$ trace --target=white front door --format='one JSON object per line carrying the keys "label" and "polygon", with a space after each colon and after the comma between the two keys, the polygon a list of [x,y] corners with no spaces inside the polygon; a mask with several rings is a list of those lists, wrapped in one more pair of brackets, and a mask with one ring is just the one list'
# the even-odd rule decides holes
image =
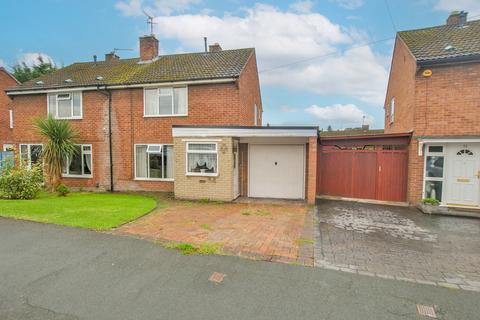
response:
{"label": "white front door", "polygon": [[465,144],[451,144],[447,145],[447,177],[446,181],[447,187],[447,196],[446,203],[447,205],[474,206],[478,206],[480,198],[480,144],[476,143],[471,143]]}
{"label": "white front door", "polygon": [[304,190],[305,186],[304,182],[305,166],[305,145],[261,145],[249,144],[249,159],[248,163],[249,169],[249,197],[272,198],[297,199],[304,199]]}
{"label": "white front door", "polygon": [[239,145],[238,141],[234,141],[233,152],[233,186],[234,196],[235,198],[239,196],[240,195],[239,186]]}

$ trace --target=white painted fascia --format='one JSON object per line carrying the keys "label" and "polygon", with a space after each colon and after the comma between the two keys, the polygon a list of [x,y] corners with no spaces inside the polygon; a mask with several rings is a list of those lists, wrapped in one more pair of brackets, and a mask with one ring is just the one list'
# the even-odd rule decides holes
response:
{"label": "white painted fascia", "polygon": [[305,128],[305,129],[294,128],[290,129],[284,128],[277,129],[273,128],[269,129],[265,128],[261,129],[249,128],[201,128],[203,127],[195,128],[174,128],[172,128],[172,137],[220,137],[224,136],[239,137],[308,137],[317,136],[317,130]]}
{"label": "white painted fascia", "polygon": [[17,89],[13,89],[13,91],[7,91],[6,93],[11,96],[16,95],[22,95],[37,94],[50,93],[80,91],[91,91],[99,89],[118,89],[139,88],[160,87],[164,87],[182,85],[209,84],[228,83],[235,82],[238,78],[224,78],[222,79],[199,80],[185,81],[168,82],[154,83],[138,84],[126,85],[103,85],[103,84],[81,87],[67,87],[55,89],[38,89],[32,90],[14,91]]}
{"label": "white painted fascia", "polygon": [[434,138],[429,138],[425,139],[421,138],[418,138],[418,156],[422,156],[423,154],[424,145],[427,144],[435,144],[456,143],[480,143],[480,138],[475,138],[471,137],[473,138],[439,138],[438,139]]}

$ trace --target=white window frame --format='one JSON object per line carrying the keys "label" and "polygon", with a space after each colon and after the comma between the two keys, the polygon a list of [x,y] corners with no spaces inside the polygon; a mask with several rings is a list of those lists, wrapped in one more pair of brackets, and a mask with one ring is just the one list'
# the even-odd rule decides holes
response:
{"label": "white window frame", "polygon": [[393,97],[390,101],[390,112],[389,116],[390,124],[394,123],[395,113],[395,98]]}
{"label": "white window frame", "polygon": [[31,147],[34,146],[41,146],[43,152],[43,144],[39,143],[22,143],[20,144],[19,145],[19,156],[21,161],[23,161],[21,152],[22,146],[27,146],[27,167],[30,168],[31,168],[32,165],[31,160]]}
{"label": "white window frame", "polygon": [[[162,181],[173,182],[175,178],[159,178],[141,177],[137,177],[137,172],[136,168],[137,160],[137,154],[136,150],[137,146],[147,146],[147,149],[146,154],[150,153],[163,154],[163,148],[165,146],[171,146],[173,152],[173,144],[154,144],[140,143],[138,144],[134,144],[134,180],[145,181]],[[161,146],[161,150],[157,152],[153,151],[149,152],[148,149],[153,146]],[[148,156],[147,158],[147,175],[149,175],[149,171],[148,171],[150,164],[150,160]],[[162,156],[162,168],[163,166],[163,155]],[[174,176],[174,171],[173,174]]]}
{"label": "white window frame", "polygon": [[11,109],[9,109],[9,128],[12,129],[13,129],[13,110]]}
{"label": "white window frame", "polygon": [[[76,119],[82,119],[83,117],[83,93],[81,90],[79,95],[80,97],[80,115],[78,116],[74,116],[73,107],[73,96],[74,92],[68,91],[70,92],[60,92],[47,94],[47,115],[50,115],[49,110],[51,110],[50,102],[50,98],[48,98],[52,95],[55,96],[55,113],[54,118],[57,119],[63,120]],[[72,117],[59,117],[58,114],[58,101],[61,100],[68,100],[63,98],[59,98],[59,95],[63,95],[68,94],[70,97],[70,105]]]}
{"label": "white window frame", "polygon": [[[80,146],[80,154],[82,166],[82,173],[84,170],[84,165],[85,167],[84,158],[84,154],[90,154],[91,156],[91,170],[90,168],[91,173],[89,174],[79,174],[81,175],[75,174],[70,174],[69,171],[69,164],[70,162],[68,158],[67,161],[68,166],[64,169],[66,169],[67,173],[62,173],[62,177],[73,178],[84,178],[88,179],[93,177],[93,154],[92,149],[93,149],[91,144],[76,144],[76,146]],[[88,147],[91,149],[86,151],[85,151],[83,147]]]}
{"label": "white window frame", "polygon": [[[188,91],[188,86],[169,86],[167,87],[159,87],[157,88],[145,87],[143,93],[144,117],[148,118],[151,117],[153,118],[158,117],[183,117],[188,116],[189,103],[188,96],[189,96]],[[147,115],[146,112],[146,90],[152,90],[155,89],[157,90],[157,99],[159,104],[159,99],[161,95],[160,93],[160,89],[170,89],[172,94],[171,93],[172,99],[172,114],[164,115],[159,114],[155,115]],[[186,110],[185,114],[174,114],[175,103],[174,98],[175,100],[174,89],[176,88],[185,88],[186,96]]]}
{"label": "white window frame", "polygon": [[[220,166],[219,159],[218,146],[218,142],[212,141],[189,141],[191,142],[186,142],[185,151],[185,160],[186,176],[204,176],[217,177],[219,174]],[[217,162],[217,169],[215,173],[189,172],[188,163],[188,154],[191,153],[200,153],[204,154],[205,153],[216,154],[217,159],[216,164]],[[214,144],[215,146],[215,150],[189,150],[189,146],[192,144]]]}
{"label": "white window frame", "polygon": [[[442,198],[441,203],[444,203],[445,190],[446,170],[447,157],[446,152],[446,145],[438,144],[425,144],[424,160],[423,175],[422,198],[425,198],[426,194],[425,185],[427,181],[437,181],[442,182]],[[441,178],[437,177],[427,177],[426,173],[427,157],[429,156],[443,156],[444,160],[443,167],[443,173]],[[443,147],[442,152],[430,152],[428,147]]]}

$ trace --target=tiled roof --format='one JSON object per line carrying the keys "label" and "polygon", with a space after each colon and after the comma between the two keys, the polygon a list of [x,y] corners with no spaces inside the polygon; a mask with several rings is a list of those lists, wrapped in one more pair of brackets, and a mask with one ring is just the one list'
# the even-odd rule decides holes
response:
{"label": "tiled roof", "polygon": [[[238,77],[254,50],[252,47],[247,49],[224,50],[219,52],[176,54],[159,56],[157,60],[147,63],[139,62],[139,58],[91,62],[75,63],[47,75],[41,76],[9,91],[40,89],[63,88],[104,85],[123,85],[168,82],[215,79]],[[71,82],[64,81],[71,78]],[[40,80],[43,84],[37,84]]]}
{"label": "tiled roof", "polygon": [[399,32],[398,34],[408,47],[419,63],[438,62],[466,58],[480,58],[480,20],[476,20],[468,22],[462,26],[454,25],[445,25],[422,29],[403,31]]}

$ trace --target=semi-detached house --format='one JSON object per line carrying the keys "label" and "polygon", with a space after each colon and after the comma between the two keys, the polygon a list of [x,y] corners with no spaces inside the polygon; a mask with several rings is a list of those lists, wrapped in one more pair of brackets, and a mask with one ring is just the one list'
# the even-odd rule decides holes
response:
{"label": "semi-detached house", "polygon": [[35,163],[42,148],[43,140],[32,128],[33,119],[49,115],[68,121],[80,133],[77,154],[67,161],[63,170],[63,181],[69,186],[103,190],[136,190],[173,191],[178,198],[232,200],[240,196],[304,199],[314,203],[315,195],[317,127],[262,127],[262,105],[256,59],[254,49],[223,50],[217,43],[206,52],[166,55],[158,55],[158,41],[152,34],[140,38],[140,58],[122,60],[114,53],[107,54],[104,61],[74,63],[55,72],[6,90],[11,100],[10,107],[12,126],[5,135],[4,145],[15,148],[28,165]]}

